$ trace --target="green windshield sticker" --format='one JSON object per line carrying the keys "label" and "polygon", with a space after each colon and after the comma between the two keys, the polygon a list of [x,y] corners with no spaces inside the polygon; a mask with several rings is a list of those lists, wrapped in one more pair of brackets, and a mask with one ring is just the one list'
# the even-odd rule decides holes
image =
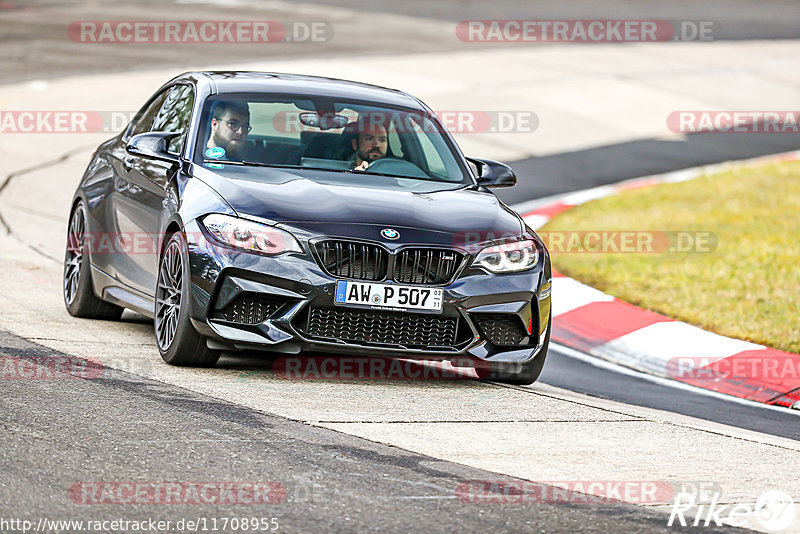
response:
{"label": "green windshield sticker", "polygon": [[223,147],[213,147],[209,148],[205,151],[205,155],[207,158],[218,159],[223,158],[226,152]]}

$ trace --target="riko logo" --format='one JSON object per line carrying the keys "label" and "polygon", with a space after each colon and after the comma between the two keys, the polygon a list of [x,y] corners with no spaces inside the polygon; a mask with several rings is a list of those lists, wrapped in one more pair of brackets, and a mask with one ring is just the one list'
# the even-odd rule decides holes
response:
{"label": "riko logo", "polygon": [[398,231],[395,230],[390,228],[386,228],[381,231],[381,235],[385,238],[390,240],[394,240],[398,239],[400,235]]}

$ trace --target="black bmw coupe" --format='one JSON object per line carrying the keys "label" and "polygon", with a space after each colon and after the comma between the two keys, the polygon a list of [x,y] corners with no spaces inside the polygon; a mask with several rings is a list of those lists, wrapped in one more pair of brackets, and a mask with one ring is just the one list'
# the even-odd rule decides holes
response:
{"label": "black bmw coupe", "polygon": [[515,185],[517,179],[510,168],[494,161],[465,158],[435,114],[417,98],[396,90],[328,78],[256,72],[192,72],[174,78],[153,95],[122,133],[98,147],[73,198],[68,231],[63,289],[67,309],[73,316],[115,319],[127,308],[153,318],[158,348],[164,360],[173,365],[212,366],[223,351],[258,350],[292,354],[320,352],[434,360],[475,367],[479,377],[522,384],[534,383],[543,368],[550,336],[551,271],[549,255],[540,238],[487,188]]}

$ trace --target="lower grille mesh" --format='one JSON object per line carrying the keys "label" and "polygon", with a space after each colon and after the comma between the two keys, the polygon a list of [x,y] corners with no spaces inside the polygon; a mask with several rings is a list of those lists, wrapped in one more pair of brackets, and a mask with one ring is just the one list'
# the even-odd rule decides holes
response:
{"label": "lower grille mesh", "polygon": [[286,303],[285,299],[278,297],[253,293],[245,293],[237,297],[220,312],[221,317],[229,321],[242,324],[258,324],[264,321],[276,313],[281,306]]}
{"label": "lower grille mesh", "polygon": [[458,317],[364,310],[349,310],[332,308],[310,307],[306,334],[314,338],[332,340],[339,340],[350,343],[365,344],[375,344],[410,347],[451,347],[455,345],[458,327]]}
{"label": "lower grille mesh", "polygon": [[493,314],[475,313],[469,315],[475,322],[485,338],[495,345],[504,346],[513,346],[522,344],[529,334],[524,328],[522,321],[518,316],[510,314]]}

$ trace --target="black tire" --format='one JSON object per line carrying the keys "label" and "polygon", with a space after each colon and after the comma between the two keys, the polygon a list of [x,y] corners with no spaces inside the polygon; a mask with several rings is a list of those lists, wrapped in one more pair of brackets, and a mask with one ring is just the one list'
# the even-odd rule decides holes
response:
{"label": "black tire", "polygon": [[120,319],[124,308],[101,300],[94,294],[88,251],[88,246],[86,242],[86,210],[82,200],[75,207],[70,217],[67,233],[67,240],[62,281],[62,293],[67,311],[74,317],[114,320]]}
{"label": "black tire", "polygon": [[154,327],[158,349],[163,360],[171,365],[199,367],[211,367],[215,365],[220,355],[219,351],[209,349],[204,338],[197,333],[190,320],[191,286],[187,243],[181,231],[168,236],[168,242],[160,259],[156,290]]}
{"label": "black tire", "polygon": [[500,382],[518,385],[528,385],[532,384],[539,378],[544,366],[549,346],[550,334],[552,326],[548,321],[548,328],[542,348],[537,356],[531,361],[524,364],[514,363],[495,363],[487,361],[482,361],[476,364],[476,373],[480,379]]}

